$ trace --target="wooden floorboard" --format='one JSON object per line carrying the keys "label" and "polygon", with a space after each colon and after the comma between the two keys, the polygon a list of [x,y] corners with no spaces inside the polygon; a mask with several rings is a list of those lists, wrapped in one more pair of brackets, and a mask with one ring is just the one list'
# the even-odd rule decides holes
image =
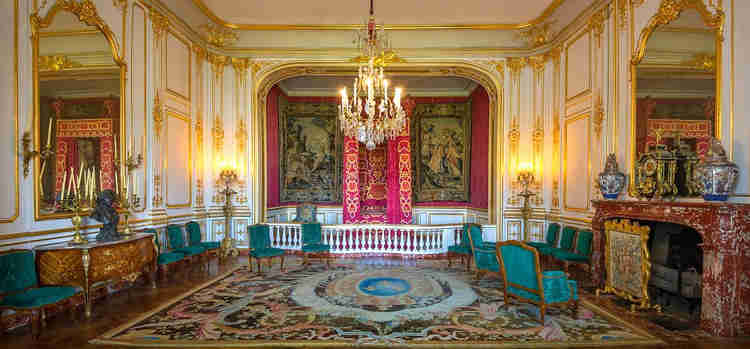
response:
{"label": "wooden floorboard", "polygon": [[[213,260],[208,272],[204,269],[182,270],[168,280],[159,280],[157,289],[152,289],[148,283],[142,282],[134,287],[109,296],[94,303],[92,318],[86,320],[79,310],[75,319],[71,319],[69,312],[63,312],[47,320],[47,326],[42,332],[38,340],[33,339],[28,326],[15,329],[0,335],[0,348],[22,348],[26,349],[43,348],[89,348],[93,349],[116,348],[128,348],[123,346],[90,345],[88,341],[107,331],[124,324],[134,318],[193,288],[242,263],[246,263],[246,257],[241,257],[220,265]],[[689,342],[670,342],[666,345],[631,346],[627,348],[673,348],[696,349],[712,348],[731,349],[750,348],[750,338],[736,338],[730,339],[712,338],[712,339]],[[609,345],[607,348],[623,348]]]}

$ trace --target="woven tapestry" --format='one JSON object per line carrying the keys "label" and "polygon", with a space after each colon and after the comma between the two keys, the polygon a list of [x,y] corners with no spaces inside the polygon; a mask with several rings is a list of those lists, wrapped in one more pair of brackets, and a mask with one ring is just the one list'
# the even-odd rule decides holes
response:
{"label": "woven tapestry", "polygon": [[340,161],[341,157],[341,139],[337,123],[337,105],[333,103],[311,103],[301,102],[289,103],[285,97],[279,97],[279,164],[280,202],[314,202],[319,203],[340,201],[341,193],[340,185],[341,181]]}
{"label": "woven tapestry", "polygon": [[413,156],[415,173],[415,180],[414,193],[416,202],[445,201],[469,201],[469,183],[471,132],[471,106],[470,102],[459,103],[417,104],[413,116],[414,125],[412,135]]}

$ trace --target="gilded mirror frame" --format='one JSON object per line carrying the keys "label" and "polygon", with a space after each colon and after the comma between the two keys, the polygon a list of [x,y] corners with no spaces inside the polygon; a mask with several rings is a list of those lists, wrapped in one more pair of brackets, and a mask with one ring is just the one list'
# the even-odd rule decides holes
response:
{"label": "gilded mirror frame", "polygon": [[[40,30],[49,27],[52,23],[56,15],[62,11],[72,14],[82,23],[96,27],[108,41],[114,62],[119,68],[120,109],[119,132],[119,149],[123,149],[125,142],[126,114],[125,95],[126,91],[127,65],[114,32],[99,14],[92,0],[57,0],[42,18],[39,13],[40,9],[30,15],[32,58],[33,119],[34,135],[33,139],[34,149],[40,149],[41,145],[40,138],[39,68],[39,48]],[[41,158],[34,157],[34,210],[35,220],[43,220],[67,218],[72,217],[74,213],[64,212],[57,212],[46,214],[40,213],[40,191],[39,182]],[[122,172],[124,161],[121,157],[118,166]],[[122,10],[122,20],[125,24],[126,12]]]}
{"label": "gilded mirror frame", "polygon": [[628,192],[631,197],[637,197],[635,185],[635,178],[637,158],[636,130],[637,114],[637,67],[642,61],[645,55],[647,42],[657,28],[668,25],[679,18],[684,10],[696,10],[702,18],[704,24],[714,32],[715,38],[715,70],[716,78],[715,97],[716,101],[714,120],[714,138],[721,139],[721,77],[722,45],[724,38],[723,34],[725,21],[725,14],[720,8],[714,8],[715,13],[711,12],[702,0],[662,0],[656,14],[651,17],[647,24],[642,30],[630,62],[631,95],[630,144],[630,171]]}

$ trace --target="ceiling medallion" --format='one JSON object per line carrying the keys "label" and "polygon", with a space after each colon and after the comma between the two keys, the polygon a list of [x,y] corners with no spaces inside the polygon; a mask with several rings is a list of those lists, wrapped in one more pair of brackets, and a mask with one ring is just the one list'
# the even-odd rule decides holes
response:
{"label": "ceiling medallion", "polygon": [[379,30],[376,26],[373,7],[373,0],[370,0],[370,16],[364,28],[357,31],[357,37],[355,41],[364,58],[358,69],[358,74],[354,82],[352,99],[350,99],[346,88],[341,90],[341,102],[339,106],[339,116],[342,130],[346,136],[356,138],[365,145],[367,149],[372,150],[386,139],[393,139],[400,134],[406,124],[406,114],[401,105],[402,89],[397,87],[391,94],[393,99],[389,99],[389,81],[385,79],[383,66],[395,57],[382,25]]}

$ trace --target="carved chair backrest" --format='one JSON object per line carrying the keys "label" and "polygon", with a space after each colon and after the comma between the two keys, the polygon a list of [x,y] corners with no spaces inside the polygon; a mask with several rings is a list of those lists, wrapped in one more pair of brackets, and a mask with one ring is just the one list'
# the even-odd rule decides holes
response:
{"label": "carved chair backrest", "polygon": [[562,234],[560,240],[560,249],[566,250],[568,251],[572,251],[576,232],[576,229],[572,227],[567,226],[563,228]]}
{"label": "carved chair backrest", "polygon": [[174,249],[186,247],[186,244],[182,229],[179,225],[173,224],[169,224],[166,229],[167,233],[168,241],[170,248]]}
{"label": "carved chair backrest", "polygon": [[321,243],[322,239],[322,232],[320,223],[305,223],[301,225],[302,227],[302,241],[303,245],[313,244],[317,244]]}
{"label": "carved chair backrest", "polygon": [[13,250],[0,254],[0,295],[16,293],[32,287],[36,286],[38,282],[36,271],[34,251],[29,250]]}
{"label": "carved chair backrest", "polygon": [[547,244],[551,246],[556,246],[558,234],[560,229],[560,225],[557,223],[550,223],[547,230],[546,240]]}
{"label": "carved chair backrest", "polygon": [[257,224],[246,227],[249,235],[249,243],[250,249],[262,249],[271,247],[271,243],[269,234],[270,232],[270,227],[265,224]]}
{"label": "carved chair backrest", "polygon": [[510,241],[497,242],[497,253],[500,270],[504,278],[504,286],[507,292],[518,294],[517,289],[537,294],[543,300],[539,255],[536,249],[519,241]]}
{"label": "carved chair backrest", "polygon": [[576,252],[581,255],[590,256],[592,251],[591,246],[592,245],[593,233],[588,230],[583,230],[578,233],[576,244]]}
{"label": "carved chair backrest", "polygon": [[189,246],[198,245],[201,243],[201,231],[200,226],[196,221],[191,221],[185,224],[185,228],[188,234]]}

